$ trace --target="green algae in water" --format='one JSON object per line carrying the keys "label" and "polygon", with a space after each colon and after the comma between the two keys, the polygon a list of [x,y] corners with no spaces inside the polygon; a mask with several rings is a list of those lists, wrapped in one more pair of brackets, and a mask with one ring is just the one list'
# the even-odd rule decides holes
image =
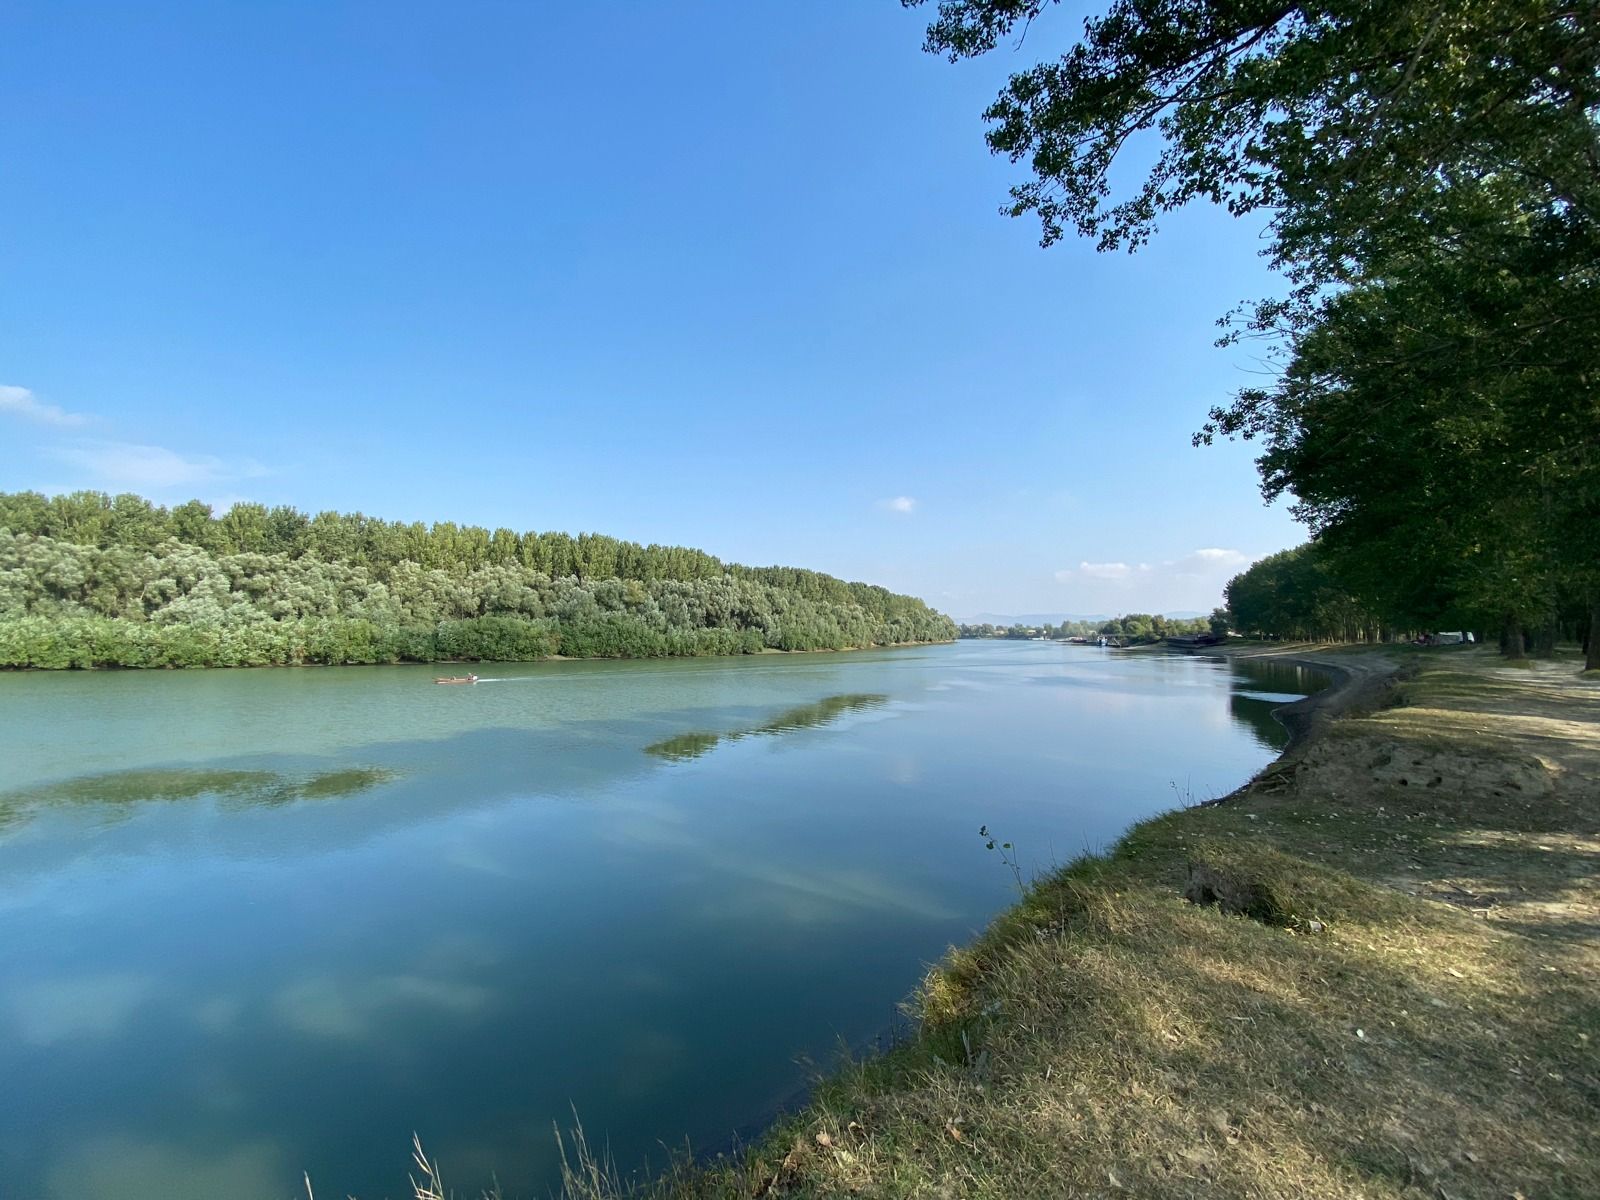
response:
{"label": "green algae in water", "polygon": [[192,768],[146,769],[89,775],[0,794],[0,826],[17,821],[26,811],[55,806],[95,805],[117,807],[144,802],[186,802],[210,796],[219,798],[229,807],[277,806],[304,800],[323,800],[357,794],[398,777],[398,772],[377,768],[348,768],[296,778],[272,771]]}
{"label": "green algae in water", "polygon": [[282,777],[276,772],[180,768],[133,770],[80,777],[1,794],[0,805],[95,804],[117,804],[141,801],[183,801],[207,795],[238,796],[259,793],[281,782]]}
{"label": "green algae in water", "polygon": [[762,725],[721,734],[703,731],[691,731],[662,740],[645,747],[645,753],[672,762],[688,761],[704,755],[724,741],[732,742],[755,736],[774,736],[809,728],[823,727],[852,712],[878,708],[887,703],[888,697],[881,694],[853,693],[828,697],[816,702],[787,710]]}
{"label": "green algae in water", "polygon": [[294,781],[279,775],[272,785],[253,793],[227,795],[224,801],[231,807],[280,806],[302,801],[317,801],[351,796],[399,777],[397,772],[378,768],[353,768],[320,773]]}
{"label": "green algae in water", "polygon": [[707,753],[722,741],[722,735],[706,732],[690,732],[659,741],[645,748],[647,754],[669,761],[678,762],[691,760]]}

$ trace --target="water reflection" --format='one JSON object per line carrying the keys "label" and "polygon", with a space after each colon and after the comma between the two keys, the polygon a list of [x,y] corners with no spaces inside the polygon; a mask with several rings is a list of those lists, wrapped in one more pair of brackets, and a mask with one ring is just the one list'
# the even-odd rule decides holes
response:
{"label": "water reflection", "polygon": [[1325,687],[1329,681],[1328,673],[1313,668],[1281,662],[1232,660],[1236,676],[1229,697],[1229,711],[1234,721],[1248,729],[1263,747],[1279,751],[1288,743],[1288,729],[1272,715],[1280,707],[1294,702]]}
{"label": "water reflection", "polygon": [[413,1130],[445,1161],[460,1195],[477,1195],[497,1169],[509,1195],[547,1195],[560,1173],[549,1129],[575,1112],[627,1171],[671,1145],[717,1146],[805,1084],[796,1058],[869,1043],[943,948],[969,940],[1016,892],[973,833],[985,821],[1014,837],[1029,871],[1048,867],[1173,803],[1171,779],[1198,797],[1224,794],[1269,759],[1270,702],[1238,699],[1298,690],[1275,674],[1196,657],[1127,657],[1018,642],[850,655],[665,663],[562,663],[496,670],[528,685],[434,690],[426,669],[0,678],[0,813],[25,812],[27,828],[0,838],[0,1140],[4,1194],[59,1198],[283,1200],[309,1171],[318,1195],[409,1196],[405,1167]]}
{"label": "water reflection", "polygon": [[354,795],[399,777],[395,771],[367,766],[321,772],[295,778],[275,771],[198,768],[142,769],[83,776],[0,793],[0,825],[11,823],[33,809],[55,805],[95,805],[116,806],[145,801],[189,801],[207,797],[219,798],[225,808],[276,807],[304,800],[320,800]]}
{"label": "water reflection", "polygon": [[1261,659],[1229,660],[1239,682],[1246,684],[1249,689],[1265,693],[1283,694],[1285,702],[1319,691],[1329,683],[1330,677],[1327,671],[1299,664]]}
{"label": "water reflection", "polygon": [[723,740],[723,735],[706,732],[689,732],[668,738],[645,747],[645,752],[659,758],[674,762],[691,760],[707,753]]}
{"label": "water reflection", "polygon": [[128,1200],[130,1186],[137,1187],[139,1195],[175,1200],[208,1200],[220,1196],[274,1196],[286,1194],[283,1181],[294,1176],[294,1160],[284,1147],[268,1139],[254,1139],[221,1147],[205,1138],[194,1138],[190,1144],[164,1139],[146,1139],[118,1134],[90,1139],[73,1148],[49,1173],[48,1195],[85,1200]]}
{"label": "water reflection", "polygon": [[1235,692],[1229,696],[1229,713],[1236,723],[1247,728],[1262,746],[1269,749],[1281,749],[1287,742],[1288,730],[1273,717],[1274,710],[1289,701],[1280,699],[1264,699],[1255,694]]}
{"label": "water reflection", "polygon": [[702,756],[723,742],[736,742],[750,737],[779,735],[804,729],[821,727],[832,723],[848,713],[878,708],[887,703],[888,697],[881,694],[857,694],[853,693],[827,697],[817,702],[789,709],[770,721],[755,727],[720,734],[702,731],[691,731],[661,740],[645,747],[646,754],[674,762],[688,761]]}

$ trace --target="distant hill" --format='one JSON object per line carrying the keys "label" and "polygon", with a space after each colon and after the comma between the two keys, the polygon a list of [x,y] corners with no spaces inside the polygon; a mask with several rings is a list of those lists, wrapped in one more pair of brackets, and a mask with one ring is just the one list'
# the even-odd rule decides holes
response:
{"label": "distant hill", "polygon": [[1032,626],[1047,624],[1057,625],[1064,622],[1077,621],[1103,621],[1110,618],[1110,614],[1037,613],[1021,614],[980,613],[975,615],[958,617],[958,622],[964,624],[990,624],[998,626],[1009,626],[1017,624]]}
{"label": "distant hill", "polygon": [[[972,625],[987,624],[998,626],[1009,626],[1020,624],[1027,626],[1037,626],[1045,624],[1058,625],[1064,622],[1101,622],[1111,619],[1114,614],[1104,613],[1088,614],[1054,613],[1010,614],[982,613],[971,616],[957,618],[959,623]],[[1181,610],[1161,613],[1161,615],[1174,620],[1192,619],[1208,615],[1202,612],[1190,610]]]}

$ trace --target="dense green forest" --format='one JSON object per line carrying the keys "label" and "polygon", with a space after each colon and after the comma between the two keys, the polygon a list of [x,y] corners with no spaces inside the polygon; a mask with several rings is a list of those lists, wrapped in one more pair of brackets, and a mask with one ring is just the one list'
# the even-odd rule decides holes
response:
{"label": "dense green forest", "polygon": [[[1600,625],[1600,6],[1577,0],[1326,0],[1320,3],[1112,0],[1062,37],[1064,13],[1048,0],[939,0],[926,48],[957,60],[1061,36],[1065,51],[1014,73],[986,112],[990,148],[1025,168],[1006,210],[1038,217],[1046,245],[1074,231],[1108,250],[1143,246],[1167,213],[1198,199],[1263,223],[1263,252],[1283,278],[1284,290],[1225,317],[1223,342],[1252,341],[1267,357],[1269,381],[1215,408],[1195,439],[1254,438],[1265,498],[1290,497],[1314,548],[1279,557],[1237,583],[1241,622],[1289,634],[1378,634],[1442,628],[1492,630],[1512,656]],[[1600,637],[1589,637],[1589,667],[1600,667]]]}
{"label": "dense green forest", "polygon": [[1363,596],[1350,587],[1348,572],[1342,569],[1337,544],[1319,540],[1266,557],[1230,580],[1225,590],[1226,608],[1222,613],[1235,631],[1271,639],[1346,641],[1393,641],[1440,630],[1471,631],[1482,641],[1500,637],[1504,652],[1549,654],[1562,639],[1591,646],[1594,632],[1593,616],[1580,593],[1558,593],[1526,644],[1511,645],[1495,608],[1473,607],[1450,589],[1448,577],[1439,577],[1435,596],[1427,603],[1406,608]]}
{"label": "dense green forest", "polygon": [[1233,578],[1225,587],[1226,611],[1233,629],[1246,635],[1276,639],[1347,641],[1373,641],[1409,635],[1415,630],[1386,627],[1374,611],[1351,595],[1342,585],[1321,544],[1313,543],[1268,556]]}
{"label": "dense green forest", "polygon": [[332,511],[310,516],[292,508],[240,503],[218,517],[198,500],[167,509],[136,496],[83,492],[52,497],[28,492],[0,495],[0,666],[59,668],[101,666],[158,667],[466,660],[531,660],[555,654],[577,657],[635,657],[835,649],[953,639],[955,624],[916,598],[806,570],[729,565],[702,551],[633,543],[591,534],[524,533],[450,524],[399,523]]}

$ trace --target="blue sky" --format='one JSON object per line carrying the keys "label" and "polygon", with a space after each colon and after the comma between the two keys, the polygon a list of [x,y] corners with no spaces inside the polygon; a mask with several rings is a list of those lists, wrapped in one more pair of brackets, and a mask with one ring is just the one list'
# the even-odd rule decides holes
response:
{"label": "blue sky", "polygon": [[1021,49],[957,67],[919,51],[926,14],[883,0],[588,6],[565,4],[23,3],[0,10],[0,489],[132,491],[163,501],[250,499],[411,519],[573,530],[697,546],[736,561],[807,566],[916,593],[950,613],[1207,609],[1240,564],[1303,539],[1284,511],[1261,506],[1248,447],[1190,448],[1205,411],[1262,371],[1256,352],[1214,350],[1215,317],[1273,285],[1258,259],[1259,228],[1204,209],[1177,214],[1140,254],[1097,255],[1082,242],[1040,250],[1034,224],[997,215],[1015,167],[986,153],[979,114],[1006,75],[1071,32],[1057,16]]}

